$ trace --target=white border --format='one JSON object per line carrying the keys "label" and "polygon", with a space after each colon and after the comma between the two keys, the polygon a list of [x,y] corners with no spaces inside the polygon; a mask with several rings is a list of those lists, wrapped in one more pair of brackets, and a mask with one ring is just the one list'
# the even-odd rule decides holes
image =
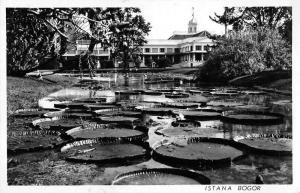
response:
{"label": "white border", "polygon": [[[119,7],[153,5],[168,5],[172,4],[178,6],[190,4],[192,8],[193,4],[212,4],[232,6],[293,6],[293,185],[263,185],[260,191],[252,191],[255,192],[277,192],[300,193],[300,178],[299,174],[300,168],[299,143],[300,131],[300,120],[296,117],[300,115],[298,99],[300,92],[298,85],[300,74],[300,59],[299,61],[300,41],[298,38],[300,31],[299,27],[300,13],[299,7],[300,1],[294,0],[251,0],[246,1],[236,0],[153,0],[149,1],[145,0],[109,0],[105,1],[101,0],[51,0],[47,1],[37,0],[0,0],[0,39],[0,70],[1,76],[0,87],[1,91],[0,110],[0,158],[0,192],[7,192],[11,193],[22,192],[44,192],[44,191],[56,193],[59,191],[67,192],[82,193],[86,192],[90,193],[111,192],[121,193],[126,192],[179,192],[183,193],[200,192],[205,192],[205,186],[181,186],[177,185],[173,186],[93,186],[86,185],[82,186],[7,186],[7,166],[6,143],[6,70],[6,36],[5,11],[6,7]],[[225,192],[245,192],[237,190],[238,185],[232,185],[232,191]],[[206,191],[210,193],[215,191]],[[226,191],[217,191],[221,193]]]}

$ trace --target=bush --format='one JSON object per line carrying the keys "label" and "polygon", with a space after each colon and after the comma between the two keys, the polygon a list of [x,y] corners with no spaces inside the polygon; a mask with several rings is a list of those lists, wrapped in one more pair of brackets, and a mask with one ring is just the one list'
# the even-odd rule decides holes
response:
{"label": "bush", "polygon": [[160,68],[163,68],[171,66],[172,63],[171,62],[169,58],[159,58],[159,59],[154,62],[156,62],[156,66]]}
{"label": "bush", "polygon": [[233,32],[225,39],[219,39],[218,44],[215,49],[209,53],[208,59],[205,63],[199,70],[196,75],[200,81],[216,82],[227,81],[236,77],[244,75],[250,75],[259,72],[269,70],[290,70],[292,67],[292,51],[291,47],[280,35],[277,30],[262,28],[262,29]]}

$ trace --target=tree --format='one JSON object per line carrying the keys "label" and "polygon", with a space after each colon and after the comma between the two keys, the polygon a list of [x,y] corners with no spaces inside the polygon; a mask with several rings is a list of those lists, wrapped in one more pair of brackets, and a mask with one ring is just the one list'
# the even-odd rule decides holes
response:
{"label": "tree", "polygon": [[228,38],[224,38],[218,41],[220,43],[209,54],[208,60],[205,62],[204,66],[200,68],[197,74],[198,78],[203,81],[211,81],[213,82],[218,81],[225,82],[238,76],[247,75],[267,70],[290,70],[292,67],[292,51],[291,46],[284,40],[276,29],[258,28],[255,30],[251,29],[231,33]]}
{"label": "tree", "polygon": [[38,68],[40,62],[45,56],[54,51],[54,46],[52,42],[55,32],[54,30],[49,30],[49,27],[41,20],[33,15],[26,9],[21,8],[17,9],[8,8],[6,11],[7,19],[7,71],[8,75],[20,76],[24,76],[28,72]]}
{"label": "tree", "polygon": [[209,18],[213,21],[217,23],[222,24],[225,26],[225,37],[227,37],[228,31],[228,26],[233,24],[239,21],[242,16],[242,14],[238,15],[236,14],[238,13],[237,8],[233,7],[229,8],[230,7],[225,7],[224,9],[224,13],[221,15],[217,15],[216,12],[214,17],[209,16]]}
{"label": "tree", "polygon": [[112,32],[110,39],[110,44],[112,48],[112,55],[115,59],[119,57],[122,61],[124,68],[129,68],[129,61],[134,61],[141,52],[140,47],[144,45],[146,42],[145,36],[149,33],[151,27],[150,23],[146,22],[144,18],[140,14],[140,8],[110,8],[106,10],[110,12],[109,18],[113,21],[110,27],[110,31]]}

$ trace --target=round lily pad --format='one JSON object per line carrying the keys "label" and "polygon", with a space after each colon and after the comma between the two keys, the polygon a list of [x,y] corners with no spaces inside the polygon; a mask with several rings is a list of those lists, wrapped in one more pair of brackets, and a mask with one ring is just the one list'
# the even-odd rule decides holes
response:
{"label": "round lily pad", "polygon": [[208,103],[206,104],[210,106],[225,107],[230,107],[241,106],[245,104],[237,102],[225,101],[211,101]]}
{"label": "round lily pad", "polygon": [[132,125],[138,123],[140,121],[139,118],[130,117],[120,116],[104,116],[97,118],[103,123],[113,123],[124,124],[129,125],[127,124]]}
{"label": "round lily pad", "polygon": [[49,118],[38,120],[33,123],[33,125],[41,129],[50,129],[54,130],[65,131],[79,126],[82,125],[82,120],[77,118],[61,118],[55,117],[51,119],[50,120]]}
{"label": "round lily pad", "polygon": [[189,96],[189,94],[183,93],[173,93],[169,94],[165,94],[165,97],[168,98],[188,98]]}
{"label": "round lily pad", "polygon": [[225,139],[217,139],[217,143],[214,142],[214,138],[204,138],[198,137],[200,138],[189,138],[186,145],[170,144],[161,145],[153,151],[153,158],[158,161],[171,165],[184,165],[187,167],[198,168],[196,169],[203,168],[216,168],[230,166],[232,160],[236,159],[243,155],[243,152],[231,146],[225,144],[220,144],[220,140],[221,141]]}
{"label": "round lily pad", "polygon": [[74,100],[74,102],[85,103],[102,103],[106,102],[106,98],[102,97],[98,97],[100,98],[79,98]]}
{"label": "round lily pad", "polygon": [[202,105],[206,105],[209,100],[209,99],[203,96],[199,95],[195,96],[196,95],[191,95],[193,96],[190,96],[187,98],[174,99],[175,102],[187,102],[196,103],[200,103]]}
{"label": "round lily pad", "polygon": [[180,103],[182,102],[174,102],[172,103],[163,103],[164,106],[169,107],[184,109],[191,108],[196,108],[200,106],[202,104],[198,103],[184,102]]}
{"label": "round lily pad", "polygon": [[146,90],[142,93],[145,95],[150,95],[157,96],[162,95],[162,92],[155,91],[151,90]]}
{"label": "round lily pad", "polygon": [[173,110],[175,110],[174,108],[158,107],[153,107],[155,108],[150,107],[148,108],[142,109],[142,112],[147,114],[156,115],[171,115],[173,114]]}
{"label": "round lily pad", "polygon": [[168,168],[158,168],[156,169],[148,169],[130,172],[122,174],[119,175],[115,177],[112,183],[112,185],[178,185],[199,184],[210,184],[210,179],[203,175],[195,172],[188,171],[188,170]]}
{"label": "round lily pad", "polygon": [[261,91],[247,90],[241,91],[242,94],[253,95],[261,95],[266,93],[262,91]]}
{"label": "round lily pad", "polygon": [[268,107],[260,105],[244,105],[240,106],[237,106],[234,108],[243,110],[258,111],[264,111],[270,109],[270,107]]}
{"label": "round lily pad", "polygon": [[174,121],[170,124],[174,127],[188,127],[186,126],[200,127],[201,125],[202,124],[198,121],[192,120],[177,120],[175,121]]}
{"label": "round lily pad", "polygon": [[74,139],[85,139],[104,138],[122,138],[138,140],[137,139],[143,140],[142,139],[147,137],[147,134],[141,131],[133,129],[121,128],[96,128],[90,128],[78,127],[67,131],[66,133]]}
{"label": "round lily pad", "polygon": [[115,105],[111,104],[105,104],[102,103],[98,104],[86,104],[85,107],[86,107],[90,110],[94,111],[94,110],[109,109],[113,109],[111,110],[115,109],[119,109],[119,107]]}
{"label": "round lily pad", "polygon": [[64,153],[66,160],[71,161],[77,162],[100,163],[102,164],[107,163],[111,164],[112,163],[122,163],[126,161],[143,158],[149,157],[149,149],[145,146],[126,142],[122,142],[122,140],[107,140],[105,141],[97,139],[90,139],[86,140],[78,141],[68,144],[61,148],[61,151]]}
{"label": "round lily pad", "polygon": [[219,91],[214,91],[209,93],[212,95],[219,96],[236,96],[240,94],[237,92],[233,92]]}
{"label": "round lily pad", "polygon": [[283,120],[284,116],[280,114],[261,111],[225,111],[227,112],[223,112],[222,119],[222,121],[227,122],[243,124],[262,125],[270,125],[283,123]]}
{"label": "round lily pad", "polygon": [[143,115],[142,114],[141,112],[133,111],[102,111],[102,112],[100,111],[99,113],[99,111],[95,113],[99,116],[120,116],[131,117],[135,117],[139,118]]}
{"label": "round lily pad", "polygon": [[190,110],[182,110],[180,111],[175,111],[176,114],[182,114],[186,119],[199,120],[210,120],[219,119],[221,117],[221,113],[217,112],[208,111]]}
{"label": "round lily pad", "polygon": [[128,95],[137,95],[141,94],[141,92],[136,90],[125,90],[121,91],[115,91],[115,94]]}
{"label": "round lily pad", "polygon": [[60,133],[55,131],[45,131],[38,130],[34,131],[30,131],[10,132],[8,133],[7,144],[8,153],[17,153],[35,151],[54,148],[58,146],[63,144],[65,141],[60,137]]}
{"label": "round lily pad", "polygon": [[67,108],[72,109],[87,109],[86,105],[85,107],[86,103],[78,102],[71,102],[69,103],[60,103],[54,104],[54,107],[57,108],[63,109]]}
{"label": "round lily pad", "polygon": [[292,139],[284,138],[246,138],[238,140],[238,143],[240,143],[247,149],[254,152],[255,153],[261,153],[270,155],[274,155],[278,156],[283,155],[292,155]]}
{"label": "round lily pad", "polygon": [[198,90],[193,89],[189,90],[190,93],[197,94],[208,94],[212,91],[208,89],[209,90],[203,90],[205,89],[201,90]]}
{"label": "round lily pad", "polygon": [[44,113],[48,112],[43,110],[37,109],[18,109],[20,110],[16,110],[13,115],[16,117],[41,117]]}
{"label": "round lily pad", "polygon": [[162,135],[168,137],[176,137],[180,136],[189,137],[195,136],[202,137],[215,137],[216,133],[217,134],[223,133],[219,131],[220,130],[209,128],[190,127],[169,127],[161,129],[159,128],[154,132],[157,134]]}

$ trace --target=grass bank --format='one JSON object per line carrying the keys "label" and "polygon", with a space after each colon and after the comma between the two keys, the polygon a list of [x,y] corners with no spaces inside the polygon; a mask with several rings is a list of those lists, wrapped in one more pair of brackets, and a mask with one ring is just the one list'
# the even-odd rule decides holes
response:
{"label": "grass bank", "polygon": [[71,77],[67,77],[56,75],[50,75],[43,77],[43,80],[36,79],[23,77],[15,77],[7,76],[7,114],[9,115],[18,109],[27,108],[33,108],[37,107],[39,99],[46,96],[51,93],[61,89],[69,86],[78,80]]}

